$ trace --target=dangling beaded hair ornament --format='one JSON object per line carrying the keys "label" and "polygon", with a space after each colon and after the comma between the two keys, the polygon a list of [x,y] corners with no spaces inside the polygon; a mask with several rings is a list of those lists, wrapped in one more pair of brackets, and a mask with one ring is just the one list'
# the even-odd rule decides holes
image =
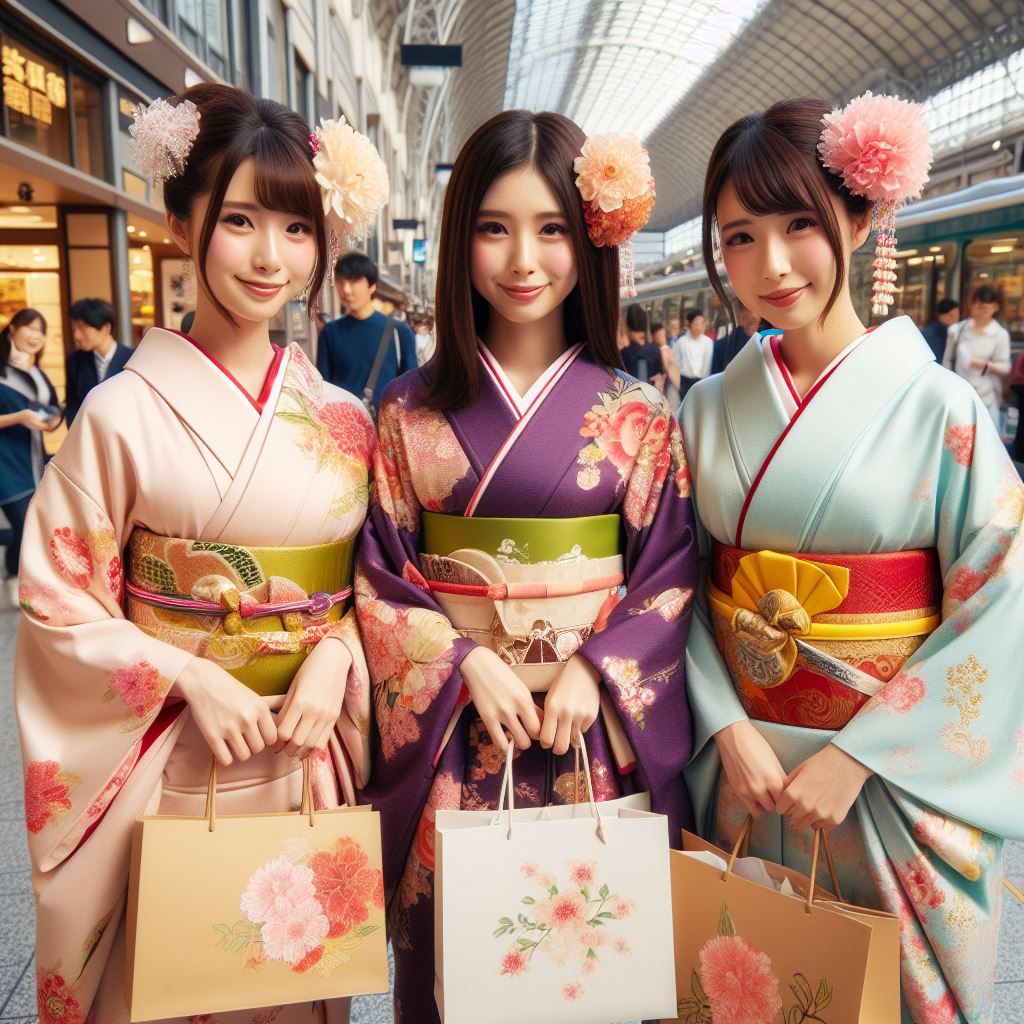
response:
{"label": "dangling beaded hair ornament", "polygon": [[[316,183],[321,187],[324,214],[329,228],[332,261],[344,246],[365,235],[377,214],[388,201],[389,185],[386,167],[370,140],[352,129],[343,118],[324,120],[308,138]],[[156,183],[181,175],[200,129],[200,111],[191,100],[182,100],[174,104],[158,98],[147,107],[139,105],[133,115],[131,153],[136,166]]]}
{"label": "dangling beaded hair ornament", "polygon": [[647,224],[656,196],[648,153],[635,137],[604,134],[587,138],[581,149],[581,156],[575,159],[576,184],[581,194],[589,238],[596,247],[619,246],[619,252],[622,294],[628,298],[636,295],[631,237]]}
{"label": "dangling beaded hair ornament", "polygon": [[896,274],[896,249],[895,220],[897,212],[904,203],[919,196],[928,178],[932,155],[921,107],[915,103],[890,96],[875,96],[868,90],[841,110],[836,109],[822,119],[824,127],[818,149],[823,165],[842,179],[844,185],[852,194],[866,198],[873,204],[872,217],[877,230],[871,315],[885,316],[894,302]]}

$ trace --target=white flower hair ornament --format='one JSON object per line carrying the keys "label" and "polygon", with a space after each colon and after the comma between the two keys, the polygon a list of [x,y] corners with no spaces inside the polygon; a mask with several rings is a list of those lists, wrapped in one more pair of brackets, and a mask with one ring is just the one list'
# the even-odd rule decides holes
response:
{"label": "white flower hair ornament", "polygon": [[589,137],[581,148],[581,156],[574,160],[577,187],[581,194],[589,238],[596,247],[619,246],[622,292],[627,298],[636,295],[631,237],[647,224],[656,196],[648,153],[634,136],[603,134]]}
{"label": "white flower hair ornament", "polygon": [[364,236],[380,211],[388,202],[390,188],[386,166],[370,140],[353,129],[342,116],[338,119],[322,120],[310,137],[316,181],[322,189],[324,211],[332,236],[332,252],[350,238]]}
{"label": "white flower hair ornament", "polygon": [[824,166],[839,176],[852,194],[864,197],[873,204],[872,217],[878,231],[874,263],[874,285],[871,311],[873,315],[885,316],[894,301],[896,274],[896,249],[895,220],[897,211],[907,201],[918,197],[927,181],[933,157],[921,105],[892,96],[875,96],[868,90],[841,110],[834,110],[822,119],[824,127],[818,149]]}
{"label": "white flower hair ornament", "polygon": [[135,165],[156,184],[183,173],[187,159],[200,129],[200,113],[193,101],[185,100],[172,104],[161,98],[146,106],[140,104],[133,110],[133,123],[128,127],[131,136],[130,155]]}

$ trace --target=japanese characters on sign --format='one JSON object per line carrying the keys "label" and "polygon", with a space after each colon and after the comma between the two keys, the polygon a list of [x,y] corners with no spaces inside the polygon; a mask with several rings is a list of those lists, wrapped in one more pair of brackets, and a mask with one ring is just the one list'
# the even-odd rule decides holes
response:
{"label": "japanese characters on sign", "polygon": [[15,45],[3,45],[2,53],[3,97],[8,110],[16,111],[46,125],[53,124],[53,107],[63,108],[67,107],[67,84],[64,75],[47,69],[43,64],[24,55]]}

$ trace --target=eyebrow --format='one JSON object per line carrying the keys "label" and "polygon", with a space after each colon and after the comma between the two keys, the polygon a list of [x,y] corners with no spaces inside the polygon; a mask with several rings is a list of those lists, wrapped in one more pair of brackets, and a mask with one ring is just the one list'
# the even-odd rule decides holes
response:
{"label": "eyebrow", "polygon": [[729,222],[726,224],[719,227],[720,232],[724,232],[740,226],[744,226],[752,224],[751,219],[738,219]]}
{"label": "eyebrow", "polygon": [[[562,211],[548,211],[536,214],[536,219],[543,219],[547,220],[556,219],[563,220],[567,219],[565,215]],[[499,210],[487,210],[481,209],[476,216],[481,217],[509,217],[513,215],[507,211]]]}
{"label": "eyebrow", "polygon": [[253,212],[257,212],[264,208],[259,205],[253,203],[232,201],[225,199],[222,203],[222,208],[229,206],[234,208]]}

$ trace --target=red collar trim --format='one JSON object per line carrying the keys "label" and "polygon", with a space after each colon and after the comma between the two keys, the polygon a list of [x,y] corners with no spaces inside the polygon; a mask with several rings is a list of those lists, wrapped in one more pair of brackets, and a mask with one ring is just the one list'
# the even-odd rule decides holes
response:
{"label": "red collar trim", "polygon": [[272,343],[273,357],[269,367],[259,395],[255,398],[248,392],[232,373],[213,356],[188,335],[180,331],[168,328],[169,333],[175,334],[188,342],[216,367],[241,393],[257,412],[261,414],[270,394],[285,353],[283,348]]}

